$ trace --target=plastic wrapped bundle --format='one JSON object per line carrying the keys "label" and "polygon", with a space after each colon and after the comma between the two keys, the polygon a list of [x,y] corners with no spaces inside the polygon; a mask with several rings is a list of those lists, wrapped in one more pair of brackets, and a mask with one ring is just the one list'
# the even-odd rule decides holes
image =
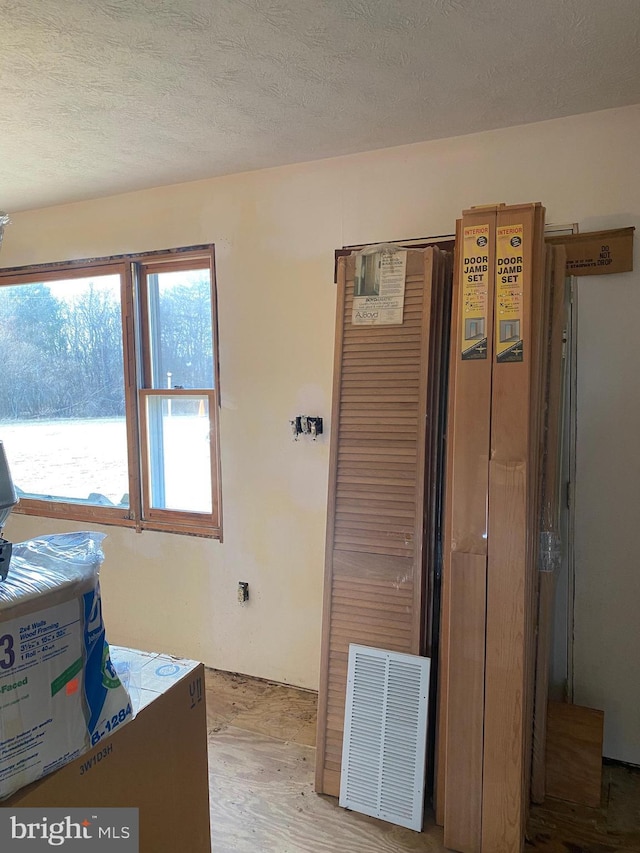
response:
{"label": "plastic wrapped bundle", "polygon": [[47,536],[14,545],[10,575],[0,586],[0,799],[71,761],[131,719],[132,709],[127,691],[122,685],[112,664],[103,623],[98,575],[104,557],[100,546],[105,535],[91,532]]}

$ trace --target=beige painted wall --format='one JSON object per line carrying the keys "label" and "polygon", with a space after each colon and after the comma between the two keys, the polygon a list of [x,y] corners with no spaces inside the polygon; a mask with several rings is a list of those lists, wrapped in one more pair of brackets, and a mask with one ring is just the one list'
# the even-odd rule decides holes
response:
{"label": "beige painted wall", "polygon": [[[138,534],[110,527],[102,576],[107,624],[112,641],[200,658],[212,666],[315,688],[318,680],[328,442],[292,443],[287,421],[297,413],[321,414],[329,424],[334,322],[333,248],[346,244],[452,233],[459,211],[473,204],[542,200],[551,222],[580,222],[583,229],[638,224],[640,177],[635,165],[640,126],[640,109],[635,107],[305,164],[191,183],[15,215],[4,236],[3,266],[148,250],[213,241],[217,246],[221,360],[224,543],[148,532]],[[7,531],[14,540],[63,528],[59,523],[13,516]],[[236,603],[236,581],[250,581],[251,603],[243,608]]]}

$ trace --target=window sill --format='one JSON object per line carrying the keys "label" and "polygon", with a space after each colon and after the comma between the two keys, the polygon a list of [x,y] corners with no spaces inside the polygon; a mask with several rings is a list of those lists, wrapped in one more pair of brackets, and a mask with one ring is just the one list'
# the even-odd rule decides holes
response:
{"label": "window sill", "polygon": [[27,501],[23,499],[12,511],[12,515],[21,515],[60,519],[66,521],[76,521],[85,523],[128,528],[141,532],[145,530],[214,539],[222,542],[222,528],[207,526],[194,522],[180,524],[175,522],[149,521],[137,521],[131,518],[129,511],[93,506],[66,504],[57,505],[49,502]]}

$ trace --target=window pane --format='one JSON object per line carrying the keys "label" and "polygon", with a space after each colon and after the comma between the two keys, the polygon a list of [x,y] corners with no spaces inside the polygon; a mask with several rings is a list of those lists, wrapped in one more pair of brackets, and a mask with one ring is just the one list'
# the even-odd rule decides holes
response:
{"label": "window pane", "polygon": [[212,320],[210,273],[208,269],[173,272],[163,272],[147,275],[148,289],[152,370],[151,387],[155,389],[170,388],[214,388]]}
{"label": "window pane", "polygon": [[119,274],[0,287],[0,354],[2,390],[0,397],[0,437],[4,442],[16,488],[29,497],[125,507],[129,506]]}
{"label": "window pane", "polygon": [[147,449],[149,463],[150,503],[151,508],[196,512],[211,514],[212,508],[210,423],[208,398],[196,395],[186,396],[155,395],[146,397]]}

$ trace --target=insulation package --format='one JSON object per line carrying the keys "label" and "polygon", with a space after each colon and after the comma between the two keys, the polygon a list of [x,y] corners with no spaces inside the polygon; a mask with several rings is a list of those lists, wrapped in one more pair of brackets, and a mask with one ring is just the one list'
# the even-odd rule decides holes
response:
{"label": "insulation package", "polygon": [[59,768],[89,749],[132,718],[132,708],[127,690],[121,683],[111,661],[102,616],[99,582],[99,568],[104,558],[100,545],[105,535],[91,532],[45,536],[14,545],[9,575],[0,585],[0,799],[4,799],[20,788]]}

